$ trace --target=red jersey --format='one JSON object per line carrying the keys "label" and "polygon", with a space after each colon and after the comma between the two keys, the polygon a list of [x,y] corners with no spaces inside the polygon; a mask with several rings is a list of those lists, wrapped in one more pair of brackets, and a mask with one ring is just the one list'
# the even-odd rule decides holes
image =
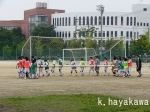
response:
{"label": "red jersey", "polygon": [[24,64],[24,68],[30,68],[30,62],[29,61],[25,61]]}
{"label": "red jersey", "polygon": [[105,60],[104,63],[104,65],[108,65],[108,60]]}
{"label": "red jersey", "polygon": [[93,59],[90,59],[89,63],[90,65],[94,65],[95,63]]}
{"label": "red jersey", "polygon": [[22,60],[18,60],[18,64],[17,62],[19,68],[22,68],[23,66]]}

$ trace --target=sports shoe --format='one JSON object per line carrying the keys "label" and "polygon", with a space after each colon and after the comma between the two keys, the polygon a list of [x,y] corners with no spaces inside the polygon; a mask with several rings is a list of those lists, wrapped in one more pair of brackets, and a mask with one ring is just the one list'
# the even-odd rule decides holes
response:
{"label": "sports shoe", "polygon": [[41,76],[44,77],[44,74]]}

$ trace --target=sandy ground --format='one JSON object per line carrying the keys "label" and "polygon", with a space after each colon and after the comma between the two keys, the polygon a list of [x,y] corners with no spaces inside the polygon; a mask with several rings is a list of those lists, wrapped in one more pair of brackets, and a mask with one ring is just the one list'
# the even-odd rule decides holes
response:
{"label": "sandy ground", "polygon": [[[142,73],[143,71],[143,76],[139,78],[138,76],[137,78],[137,73],[135,70],[135,63],[132,69],[132,77],[130,78],[114,77],[111,72],[109,67],[110,76],[103,76],[104,74],[104,69],[102,66],[100,69],[100,76],[95,76],[93,79],[92,76],[88,76],[88,72],[89,68],[87,66],[85,69],[85,76],[80,76],[82,75],[78,72],[78,77],[77,75],[76,77],[74,73],[73,76],[69,76],[70,74],[70,67],[63,67],[64,76],[60,78],[58,71],[58,67],[56,67],[56,76],[45,77],[41,77],[38,79],[17,79],[17,71],[15,67],[16,65],[16,61],[0,61],[0,97],[22,96],[33,96],[38,95],[59,94],[100,94],[111,95],[116,96],[122,98],[127,98],[129,97],[133,99],[146,99],[150,100],[150,70],[149,66],[150,64],[147,63],[143,64]],[[78,71],[81,69],[78,66]]]}

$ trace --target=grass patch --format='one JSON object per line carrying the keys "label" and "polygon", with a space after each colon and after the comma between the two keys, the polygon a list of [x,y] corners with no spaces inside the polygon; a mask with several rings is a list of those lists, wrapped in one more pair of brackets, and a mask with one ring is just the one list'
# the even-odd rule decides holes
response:
{"label": "grass patch", "polygon": [[[118,98],[108,96],[91,94],[79,94],[77,95],[47,95],[43,96],[27,97],[20,97],[4,98],[0,98],[0,112],[150,112],[150,105],[146,106],[142,105],[136,105],[138,106],[132,105],[121,105],[119,108],[119,105],[109,105],[108,101],[108,97],[109,98],[114,101],[115,100],[120,101],[118,100],[123,100]],[[100,98],[101,99],[103,104],[105,104],[105,106],[103,105],[98,105],[98,98]]]}

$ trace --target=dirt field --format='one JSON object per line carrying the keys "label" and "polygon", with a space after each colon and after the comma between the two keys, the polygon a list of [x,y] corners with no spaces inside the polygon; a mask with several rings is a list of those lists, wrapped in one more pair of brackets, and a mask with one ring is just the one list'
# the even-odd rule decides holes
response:
{"label": "dirt field", "polygon": [[[150,70],[149,66],[150,64],[143,64],[142,73],[143,71],[143,76],[139,78],[137,77],[137,73],[135,70],[135,63],[132,70],[132,77],[130,78],[114,77],[111,72],[110,76],[103,76],[104,72],[104,68],[102,66],[100,69],[100,76],[92,78],[92,76],[87,76],[89,68],[85,68],[85,76],[81,76],[80,72],[79,74],[78,72],[78,76],[72,75],[74,76],[69,76],[70,74],[70,67],[65,67],[63,68],[64,76],[60,77],[58,73],[58,68],[56,68],[56,76],[45,77],[41,77],[38,79],[17,79],[17,71],[15,67],[16,65],[16,61],[0,61],[0,97],[22,96],[24,96],[43,95],[52,94],[99,94],[111,95],[116,96],[122,98],[126,98],[130,97],[133,99],[146,99],[150,100]],[[80,70],[78,66],[78,71]],[[110,67],[109,70],[110,72]]]}

